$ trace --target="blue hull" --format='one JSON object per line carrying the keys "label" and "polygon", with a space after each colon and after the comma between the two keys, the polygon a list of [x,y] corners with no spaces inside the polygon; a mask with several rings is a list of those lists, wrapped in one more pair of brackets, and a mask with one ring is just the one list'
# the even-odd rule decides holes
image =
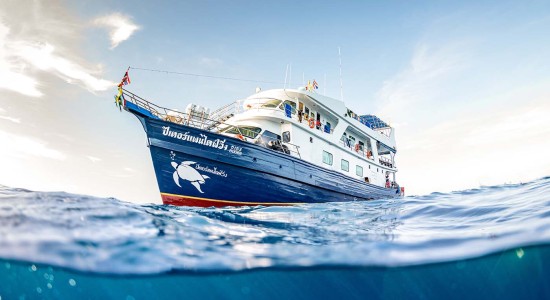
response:
{"label": "blue hull", "polygon": [[369,184],[334,171],[325,169],[292,156],[233,138],[192,127],[185,126],[144,116],[136,115],[142,123],[147,134],[157,180],[164,204],[196,206],[274,205],[287,205],[309,203],[356,201],[399,196],[394,189],[387,189]]}

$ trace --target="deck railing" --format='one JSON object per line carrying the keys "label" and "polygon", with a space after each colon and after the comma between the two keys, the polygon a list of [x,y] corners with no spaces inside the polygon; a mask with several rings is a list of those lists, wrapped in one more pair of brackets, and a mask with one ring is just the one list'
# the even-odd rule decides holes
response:
{"label": "deck railing", "polygon": [[[241,101],[236,101],[220,108],[209,114],[203,111],[191,110],[185,113],[175,110],[162,107],[144,99],[133,93],[123,89],[124,109],[129,110],[125,102],[130,102],[139,108],[148,112],[153,116],[159,119],[177,124],[211,131],[215,128],[232,126],[223,122],[225,121],[241,111],[242,111]],[[299,146],[277,140],[277,144],[273,147],[262,142],[259,138],[259,145],[300,158]],[[236,127],[241,137],[247,136]]]}
{"label": "deck railing", "polygon": [[[309,127],[309,120],[312,117],[303,114],[301,120],[297,110],[294,106],[290,106],[290,116],[289,118],[284,108],[279,107],[280,103],[275,106],[266,106],[270,104],[265,100],[271,100],[282,101],[281,99],[275,98],[261,98],[256,102],[252,102],[249,98],[246,103],[246,108],[240,100],[239,105],[242,110],[239,112],[252,110],[259,111],[263,110],[266,111],[270,111],[281,112],[287,119],[291,119],[299,123]],[[316,121],[317,120],[313,119],[315,125],[310,129],[314,130],[318,130],[324,133],[332,134],[334,129],[332,126],[329,126],[325,123],[321,123],[319,127],[317,127]]]}
{"label": "deck railing", "polygon": [[[163,120],[182,125],[184,125],[196,128],[209,130],[213,129],[215,125],[223,123],[217,120],[210,118],[209,114],[203,111],[191,110],[187,112],[183,112],[159,106],[140,97],[129,91],[123,89],[123,97],[125,102],[130,102],[137,106],[137,107],[149,112],[153,116]],[[123,106],[127,109],[126,103]]]}
{"label": "deck railing", "polygon": [[380,164],[394,169],[395,165],[392,161],[391,159],[386,158],[382,156],[380,156],[379,159]]}

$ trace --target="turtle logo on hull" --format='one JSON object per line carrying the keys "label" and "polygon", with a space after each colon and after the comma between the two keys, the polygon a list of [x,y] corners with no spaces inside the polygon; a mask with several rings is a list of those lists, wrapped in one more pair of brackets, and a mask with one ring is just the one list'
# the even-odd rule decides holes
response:
{"label": "turtle logo on hull", "polygon": [[201,193],[205,193],[201,189],[200,185],[205,183],[205,179],[209,179],[209,177],[205,175],[200,174],[197,170],[190,166],[196,163],[192,161],[185,161],[178,165],[176,162],[171,162],[171,164],[175,170],[173,174],[173,178],[175,183],[180,187],[181,187],[180,183],[180,179],[188,181]]}

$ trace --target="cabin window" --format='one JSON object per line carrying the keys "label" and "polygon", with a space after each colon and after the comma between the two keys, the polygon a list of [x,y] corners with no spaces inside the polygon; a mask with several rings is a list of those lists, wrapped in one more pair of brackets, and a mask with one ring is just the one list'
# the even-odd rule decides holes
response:
{"label": "cabin window", "polygon": [[349,170],[349,162],[346,160],[342,159],[341,162],[341,169],[348,172]]}
{"label": "cabin window", "polygon": [[323,151],[323,163],[327,164],[328,165],[332,165],[333,163],[333,155],[330,153],[326,151]]}
{"label": "cabin window", "polygon": [[270,131],[266,130],[261,134],[261,139],[264,144],[266,144],[270,141],[272,141],[281,140],[281,136],[274,133]]}
{"label": "cabin window", "polygon": [[309,115],[310,111],[308,107],[305,107],[305,115],[304,113],[305,117],[306,121],[309,117]]}
{"label": "cabin window", "polygon": [[363,175],[363,168],[361,166],[357,165],[356,168],[356,175],[360,177],[364,176]]}
{"label": "cabin window", "polygon": [[268,108],[276,108],[282,101],[283,100],[274,99],[270,99],[263,103],[261,107]]}
{"label": "cabin window", "polygon": [[283,142],[288,143],[291,141],[290,132],[288,131],[286,131],[282,133]]}
{"label": "cabin window", "polygon": [[261,128],[257,127],[247,126],[234,126],[236,127],[231,127],[224,131],[224,133],[235,134],[241,134],[246,137],[254,139],[255,138],[256,138],[261,131]]}
{"label": "cabin window", "polygon": [[284,111],[285,109],[285,105],[287,104],[291,106],[291,112],[292,114],[296,114],[296,103],[288,100],[286,100],[279,106],[279,110],[280,109]]}

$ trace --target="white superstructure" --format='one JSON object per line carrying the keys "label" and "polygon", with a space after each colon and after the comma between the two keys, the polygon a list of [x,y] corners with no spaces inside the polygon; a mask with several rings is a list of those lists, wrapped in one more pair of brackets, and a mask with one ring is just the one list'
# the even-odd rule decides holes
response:
{"label": "white superstructure", "polygon": [[346,107],[342,101],[320,95],[314,92],[304,90],[276,89],[259,92],[230,106],[212,113],[209,117],[218,119],[223,122],[215,130],[223,134],[239,138],[284,152],[325,168],[335,170],[347,176],[366,181],[379,186],[387,186],[387,178],[393,184],[396,180],[395,175],[397,171],[395,163],[395,130],[373,115],[359,116]]}

